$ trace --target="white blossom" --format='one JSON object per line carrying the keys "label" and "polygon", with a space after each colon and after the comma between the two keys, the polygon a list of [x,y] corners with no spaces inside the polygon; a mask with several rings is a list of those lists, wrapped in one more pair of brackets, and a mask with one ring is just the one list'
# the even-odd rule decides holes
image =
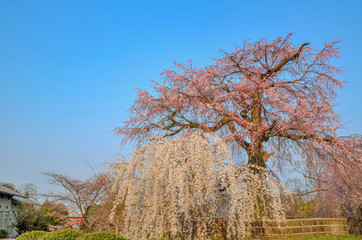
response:
{"label": "white blossom", "polygon": [[213,134],[197,132],[175,138],[162,138],[138,149],[133,155],[129,163],[121,162],[118,166],[117,186],[121,189],[118,194],[117,204],[125,200],[125,226],[123,234],[127,237],[133,239],[145,239],[149,237],[158,238],[166,236],[187,239],[208,239],[213,235],[221,234],[220,227],[222,226],[228,237],[237,236],[243,237],[251,233],[251,224],[256,219],[271,218],[281,220],[285,218],[282,209],[279,192],[281,186],[265,169],[255,166],[234,164],[231,159],[231,151],[224,141]]}

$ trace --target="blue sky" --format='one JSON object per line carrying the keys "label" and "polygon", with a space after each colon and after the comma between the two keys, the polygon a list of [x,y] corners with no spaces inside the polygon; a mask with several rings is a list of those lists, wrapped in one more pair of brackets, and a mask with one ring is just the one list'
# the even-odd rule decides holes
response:
{"label": "blue sky", "polygon": [[297,44],[307,41],[319,47],[325,41],[341,40],[341,57],[334,62],[345,70],[340,78],[349,82],[343,90],[339,91],[337,111],[343,115],[342,119],[347,123],[341,134],[345,135],[355,133],[362,134],[361,120],[362,86],[361,76],[362,36],[362,1],[257,1],[73,1],[33,1],[1,0],[0,5],[0,180],[17,184],[32,183],[38,186],[40,192],[47,192],[51,187],[40,173],[46,171],[54,171],[84,178],[90,173],[85,162],[99,166],[102,162],[111,160],[120,154],[120,139],[112,134],[112,130],[127,118],[129,106],[135,98],[135,88],[150,88],[150,79],[157,80],[163,69],[172,68],[174,60],[182,62],[191,59],[200,66],[208,64],[211,58],[217,56],[219,49],[230,50],[234,43],[241,43],[245,38],[255,41],[261,38],[273,39],[294,32],[293,40]]}

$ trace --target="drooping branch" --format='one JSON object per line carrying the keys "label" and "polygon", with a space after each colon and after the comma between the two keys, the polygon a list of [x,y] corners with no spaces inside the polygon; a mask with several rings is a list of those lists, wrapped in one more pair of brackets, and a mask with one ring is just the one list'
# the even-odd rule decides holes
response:
{"label": "drooping branch", "polygon": [[[135,239],[152,238],[159,239],[166,231],[171,237],[181,233],[184,239],[208,239],[216,234],[221,234],[215,231],[220,218],[224,218],[226,231],[222,237],[226,239],[234,237],[244,238],[248,236],[251,230],[247,225],[264,215],[282,221],[285,217],[282,207],[279,189],[285,189],[278,179],[268,173],[265,169],[255,166],[258,170],[258,174],[248,166],[242,166],[232,163],[230,150],[223,140],[212,134],[198,131],[186,136],[159,140],[137,150],[127,164],[123,162],[119,164],[117,180],[115,184],[119,190],[117,199],[119,203],[124,202],[125,209],[124,214],[126,227],[123,233],[127,238]],[[235,216],[239,216],[239,220],[235,222]]]}

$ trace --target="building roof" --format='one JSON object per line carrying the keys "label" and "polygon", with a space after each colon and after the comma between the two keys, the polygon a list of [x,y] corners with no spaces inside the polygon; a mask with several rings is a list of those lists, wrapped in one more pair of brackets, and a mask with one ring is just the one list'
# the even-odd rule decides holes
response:
{"label": "building roof", "polygon": [[13,196],[12,199],[16,201],[28,204],[35,205],[39,205],[38,203],[28,198],[24,197],[17,196]]}
{"label": "building roof", "polygon": [[12,196],[15,196],[26,197],[21,194],[11,189],[4,186],[0,185],[0,193],[1,193]]}
{"label": "building roof", "polygon": [[2,185],[0,185],[0,193],[2,193],[8,195],[12,197],[12,200],[23,203],[35,205],[39,205],[38,203],[34,201],[11,189]]}

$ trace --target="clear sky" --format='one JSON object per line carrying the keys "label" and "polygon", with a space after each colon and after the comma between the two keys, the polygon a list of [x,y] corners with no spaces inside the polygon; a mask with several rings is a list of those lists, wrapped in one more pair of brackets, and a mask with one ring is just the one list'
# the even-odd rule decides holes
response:
{"label": "clear sky", "polygon": [[120,139],[112,134],[112,130],[127,118],[129,106],[135,98],[135,88],[150,88],[150,79],[157,80],[163,69],[172,68],[174,60],[182,62],[191,59],[200,66],[208,64],[211,57],[217,56],[219,49],[230,50],[234,43],[241,43],[245,38],[254,41],[264,38],[271,39],[293,32],[296,45],[307,41],[319,46],[326,41],[341,40],[341,57],[335,63],[345,69],[341,78],[349,82],[339,93],[337,111],[343,115],[343,120],[347,123],[341,134],[345,135],[355,133],[362,134],[361,120],[362,60],[362,0],[296,1],[261,1],[257,0],[241,1],[120,1],[81,1],[1,0],[0,5],[0,180],[17,184],[33,183],[38,186],[40,192],[47,192],[51,187],[40,173],[46,171],[54,171],[84,178],[89,172],[85,162],[95,165],[111,160],[120,153]]}

